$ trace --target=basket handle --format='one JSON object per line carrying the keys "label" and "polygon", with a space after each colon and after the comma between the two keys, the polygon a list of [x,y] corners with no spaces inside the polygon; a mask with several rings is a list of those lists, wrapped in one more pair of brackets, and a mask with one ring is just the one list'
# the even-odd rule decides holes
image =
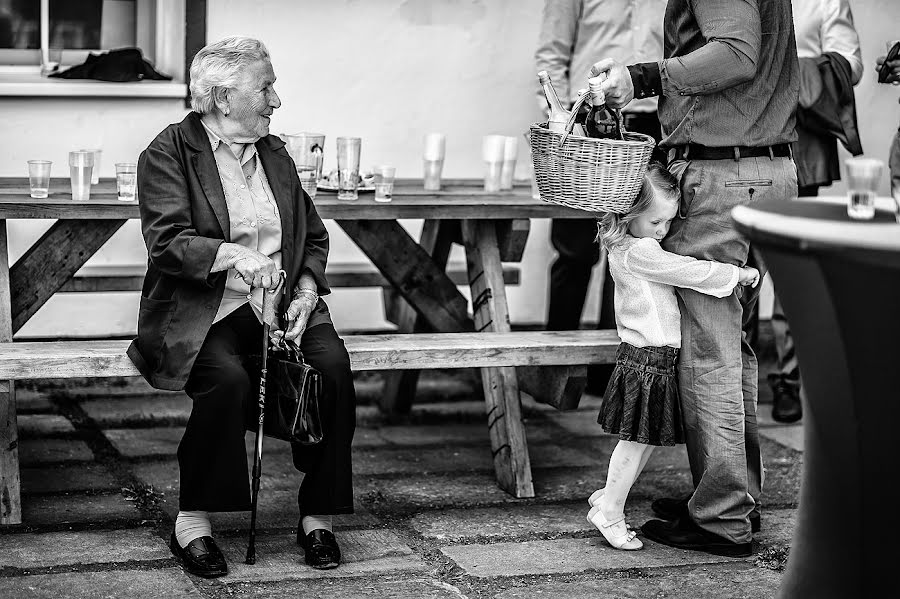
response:
{"label": "basket handle", "polygon": [[[560,148],[564,144],[567,138],[571,133],[579,110],[586,101],[593,98],[593,95],[589,90],[578,98],[572,108],[571,113],[567,122],[559,144]],[[612,109],[618,123],[619,129],[624,135],[625,131],[623,117],[620,109]]]}

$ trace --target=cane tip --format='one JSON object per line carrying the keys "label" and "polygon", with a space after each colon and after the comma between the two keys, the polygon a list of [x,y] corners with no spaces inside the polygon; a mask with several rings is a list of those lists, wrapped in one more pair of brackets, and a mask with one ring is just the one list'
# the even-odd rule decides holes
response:
{"label": "cane tip", "polygon": [[256,559],[255,554],[251,555],[252,554],[248,554],[245,558],[245,564],[249,565],[253,565],[256,563]]}

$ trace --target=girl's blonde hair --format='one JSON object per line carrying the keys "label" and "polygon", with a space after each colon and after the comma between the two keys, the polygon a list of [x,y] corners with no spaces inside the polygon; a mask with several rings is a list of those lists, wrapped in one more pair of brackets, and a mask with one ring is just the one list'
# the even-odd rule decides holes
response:
{"label": "girl's blonde hair", "polygon": [[628,212],[621,214],[609,212],[597,220],[598,226],[597,240],[608,249],[619,243],[626,237],[630,223],[650,208],[655,198],[678,202],[680,195],[678,182],[674,175],[661,163],[654,161],[649,164],[639,192]]}

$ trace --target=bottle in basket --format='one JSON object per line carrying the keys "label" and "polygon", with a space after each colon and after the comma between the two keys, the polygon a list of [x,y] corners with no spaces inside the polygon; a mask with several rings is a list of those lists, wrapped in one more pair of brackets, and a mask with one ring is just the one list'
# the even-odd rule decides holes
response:
{"label": "bottle in basket", "polygon": [[592,106],[585,120],[585,129],[588,137],[624,140],[617,115],[606,106],[604,94],[600,86],[602,79],[598,77],[588,79],[590,90]]}
{"label": "bottle in basket", "polygon": [[[537,74],[549,107],[548,124],[549,130],[561,133],[566,133],[566,126],[572,112],[564,108],[557,94],[547,71],[541,71]],[[584,132],[580,125],[576,125],[573,129],[572,133],[579,135],[584,135]]]}

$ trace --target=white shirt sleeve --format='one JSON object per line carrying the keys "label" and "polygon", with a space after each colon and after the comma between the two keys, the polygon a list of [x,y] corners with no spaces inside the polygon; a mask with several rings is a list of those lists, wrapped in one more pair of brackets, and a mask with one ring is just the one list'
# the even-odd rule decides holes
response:
{"label": "white shirt sleeve", "polygon": [[[546,70],[561,101],[566,107],[569,103],[570,91],[570,73],[572,58],[582,7],[582,0],[545,0],[538,46],[535,55],[536,71]],[[546,102],[541,88],[537,87],[540,105],[546,109]]]}
{"label": "white shirt sleeve", "polygon": [[739,270],[738,266],[718,262],[698,259],[669,252],[661,248],[658,242],[651,238],[640,238],[628,248],[623,257],[623,267],[638,278],[657,283],[684,288],[721,298],[730,295],[738,282]]}
{"label": "white shirt sleeve", "polygon": [[836,52],[844,56],[849,62],[852,72],[852,82],[855,86],[861,79],[863,72],[863,65],[858,34],[855,28],[852,13],[848,0],[822,0],[823,19],[821,26],[821,35],[822,53],[831,52]]}

